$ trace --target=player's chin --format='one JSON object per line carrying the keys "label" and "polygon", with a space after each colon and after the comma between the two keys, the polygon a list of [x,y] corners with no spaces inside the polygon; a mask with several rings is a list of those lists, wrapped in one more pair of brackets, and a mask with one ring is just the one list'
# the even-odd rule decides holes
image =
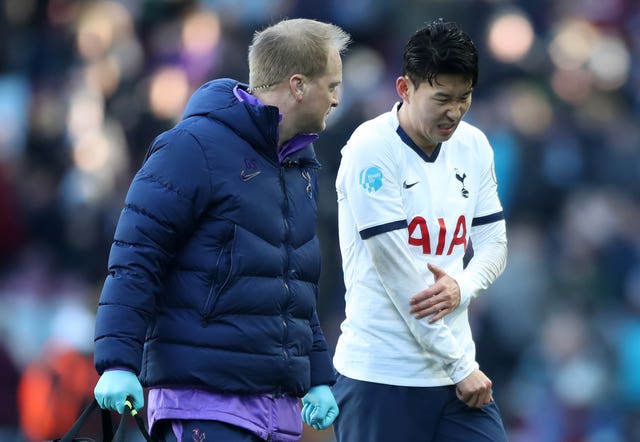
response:
{"label": "player's chin", "polygon": [[310,133],[316,133],[321,132],[325,130],[327,126],[326,118],[323,119],[317,122],[317,124],[313,125],[310,126],[310,130],[307,131]]}

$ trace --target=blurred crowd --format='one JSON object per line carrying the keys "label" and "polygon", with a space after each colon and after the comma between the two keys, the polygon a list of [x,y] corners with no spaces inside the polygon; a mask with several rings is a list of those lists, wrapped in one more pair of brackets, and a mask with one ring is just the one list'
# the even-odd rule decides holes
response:
{"label": "blurred crowd", "polygon": [[[152,138],[178,121],[188,96],[202,83],[217,76],[248,81],[246,51],[254,31],[283,17],[305,17],[336,23],[352,34],[354,41],[344,59],[344,81],[341,105],[330,117],[328,129],[315,144],[322,166],[319,234],[324,248],[319,313],[330,346],[335,344],[343,314],[343,287],[338,246],[334,181],[342,145],[361,121],[392,108],[404,42],[422,23],[440,17],[459,22],[472,36],[480,51],[480,77],[467,119],[483,129],[494,147],[500,195],[508,218],[509,256],[506,271],[490,289],[472,303],[472,321],[482,370],[490,376],[512,442],[640,442],[640,105],[640,4],[635,0],[126,0],[3,0],[0,4],[0,371],[0,441],[28,441],[30,437],[21,424],[21,407],[36,399],[18,385],[28,366],[58,350],[71,348],[91,355],[94,312],[106,270],[109,247],[126,189]],[[331,442],[332,432],[305,431],[304,441]]]}

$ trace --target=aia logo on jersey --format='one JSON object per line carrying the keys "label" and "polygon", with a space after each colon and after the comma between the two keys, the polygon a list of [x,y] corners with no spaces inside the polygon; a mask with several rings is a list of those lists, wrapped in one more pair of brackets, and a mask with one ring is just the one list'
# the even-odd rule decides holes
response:
{"label": "aia logo on jersey", "polygon": [[467,177],[466,173],[464,173],[460,174],[460,173],[456,167],[455,171],[455,175],[456,179],[460,182],[462,187],[461,190],[461,194],[464,198],[468,198],[469,196],[469,191],[465,188],[464,181]]}
{"label": "aia logo on jersey", "polygon": [[359,182],[361,186],[370,193],[378,191],[382,186],[382,182],[383,176],[382,171],[377,167],[373,166],[368,168],[361,171],[359,179]]}
{"label": "aia logo on jersey", "polygon": [[[467,247],[467,230],[466,219],[464,215],[460,215],[455,225],[453,235],[447,247],[447,227],[443,218],[438,218],[438,237],[436,246],[435,255],[443,255],[446,247],[446,254],[451,255],[455,246],[463,246],[463,252]],[[421,246],[423,254],[432,254],[431,239],[431,235],[425,218],[418,216],[412,219],[408,226],[409,237],[408,244],[415,246]]]}

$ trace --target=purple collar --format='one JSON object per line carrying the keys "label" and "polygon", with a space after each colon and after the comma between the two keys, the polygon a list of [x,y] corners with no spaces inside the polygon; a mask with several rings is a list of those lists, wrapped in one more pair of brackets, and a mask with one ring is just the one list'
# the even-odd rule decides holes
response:
{"label": "purple collar", "polygon": [[[288,157],[294,153],[300,150],[314,141],[318,138],[318,134],[298,134],[283,144],[282,148],[278,152],[278,158],[281,163]],[[236,85],[233,90],[235,96],[239,101],[248,103],[252,105],[263,105],[258,98],[248,93],[243,89]],[[279,116],[281,122],[282,117],[281,113]]]}

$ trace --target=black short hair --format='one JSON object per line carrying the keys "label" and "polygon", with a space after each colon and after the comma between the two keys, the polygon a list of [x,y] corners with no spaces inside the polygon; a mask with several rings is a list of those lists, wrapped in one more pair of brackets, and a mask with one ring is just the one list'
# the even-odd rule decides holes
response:
{"label": "black short hair", "polygon": [[415,32],[405,46],[403,60],[403,74],[409,77],[416,86],[427,80],[431,85],[438,74],[450,74],[461,75],[472,81],[472,87],[476,85],[478,77],[478,57],[476,47],[469,35],[462,30],[456,22],[447,22],[441,18],[425,25]]}

